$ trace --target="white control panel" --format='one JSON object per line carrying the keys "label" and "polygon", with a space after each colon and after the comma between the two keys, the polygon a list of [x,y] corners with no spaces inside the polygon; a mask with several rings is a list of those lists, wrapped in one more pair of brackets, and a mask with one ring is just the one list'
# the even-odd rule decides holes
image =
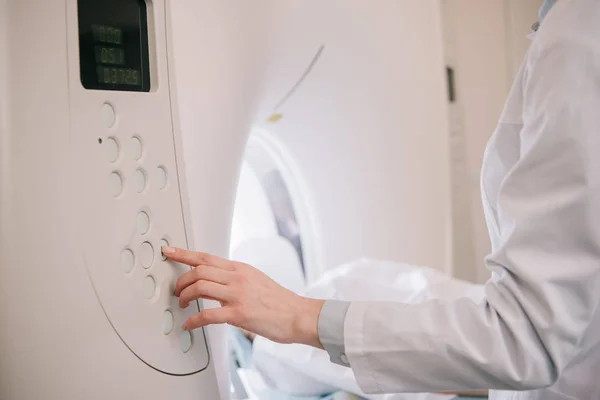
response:
{"label": "white control panel", "polygon": [[[186,320],[200,310],[197,304],[182,310],[173,294],[176,279],[190,267],[168,262],[161,254],[160,247],[169,244],[184,248],[188,246],[181,189],[179,179],[176,147],[179,137],[173,126],[165,36],[165,20],[159,19],[150,2],[147,12],[151,79],[149,92],[91,89],[82,87],[80,72],[80,44],[77,39],[77,3],[70,2],[67,12],[71,14],[69,30],[69,73],[71,104],[71,128],[72,140],[78,150],[74,165],[82,165],[75,173],[77,180],[71,183],[81,188],[77,202],[86,217],[79,222],[79,235],[83,238],[85,266],[105,314],[120,339],[140,360],[156,370],[173,375],[189,375],[205,369],[209,363],[209,354],[203,329],[190,332],[183,331],[181,327]],[[118,28],[106,28],[116,42],[121,41]],[[126,85],[126,76],[120,84]]]}

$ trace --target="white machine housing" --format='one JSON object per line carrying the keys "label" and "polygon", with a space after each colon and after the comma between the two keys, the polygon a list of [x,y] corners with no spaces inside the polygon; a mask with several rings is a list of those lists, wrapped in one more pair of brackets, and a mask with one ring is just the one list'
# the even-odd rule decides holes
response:
{"label": "white machine housing", "polygon": [[[230,217],[238,165],[247,130],[230,123],[230,129],[217,125],[229,118],[231,110],[206,106],[215,131],[206,134],[202,123],[190,128],[199,138],[185,143],[195,184],[205,189],[192,221],[189,210],[174,70],[173,41],[188,28],[199,41],[189,55],[204,54],[213,67],[236,61],[226,75],[237,90],[236,76],[246,71],[244,58],[231,59],[241,48],[230,40],[232,27],[243,27],[241,8],[198,2],[147,0],[152,91],[148,93],[84,90],[80,80],[76,0],[3,0],[0,4],[0,51],[1,124],[0,317],[0,398],[13,400],[48,399],[216,399],[229,397],[224,333],[221,327],[194,331],[191,338],[180,327],[202,304],[180,310],[172,294],[175,280],[187,267],[163,261],[159,248],[165,242],[182,247],[200,246],[207,251],[226,256]],[[186,27],[183,21],[174,30],[170,14],[191,12],[198,18]],[[196,93],[196,101],[213,100],[216,89],[207,86],[204,92]],[[237,93],[220,86],[219,91],[226,102],[235,98]],[[226,155],[232,141],[241,149]],[[193,239],[193,224],[202,225]],[[179,62],[186,64],[185,51]]]}

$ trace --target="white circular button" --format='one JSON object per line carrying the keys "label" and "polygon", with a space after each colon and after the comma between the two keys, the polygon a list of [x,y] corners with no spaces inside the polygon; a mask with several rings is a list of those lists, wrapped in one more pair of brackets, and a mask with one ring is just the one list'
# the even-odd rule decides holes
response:
{"label": "white circular button", "polygon": [[163,313],[162,329],[164,334],[166,335],[170,334],[173,330],[174,326],[174,317],[171,311],[167,310]]}
{"label": "white circular button", "polygon": [[191,348],[193,343],[192,335],[190,331],[185,331],[181,333],[180,338],[180,348],[183,353],[187,353]]}
{"label": "white circular button", "polygon": [[161,253],[161,257],[163,261],[166,261],[168,259],[162,253],[162,248],[164,247],[168,247],[169,245],[168,241],[166,239],[162,239],[160,242]]}
{"label": "white circular button", "polygon": [[165,167],[161,166],[160,165],[157,169],[156,177],[157,181],[157,184],[158,188],[162,190],[162,189],[166,188],[167,184],[167,172]]}
{"label": "white circular button", "polygon": [[138,169],[134,172],[133,177],[133,183],[135,190],[139,193],[143,192],[146,187],[146,176],[145,172],[141,169]]}
{"label": "white circular button", "polygon": [[134,267],[135,263],[135,258],[134,254],[131,250],[127,249],[126,249],[121,252],[120,261],[120,265],[123,272],[128,273],[132,271]]}
{"label": "white circular button", "polygon": [[144,279],[143,284],[143,295],[146,299],[150,299],[154,296],[156,288],[156,284],[154,279],[152,276],[148,276]]}
{"label": "white circular button", "polygon": [[132,155],[134,160],[138,160],[142,158],[143,152],[143,146],[140,138],[138,137],[132,137],[131,142],[131,149]]}
{"label": "white circular button", "polygon": [[151,267],[153,263],[154,259],[154,250],[152,246],[149,242],[144,242],[141,246],[139,255],[140,257],[140,261],[143,268],[147,269]]}
{"label": "white circular button", "polygon": [[106,103],[105,102],[102,106],[101,111],[101,118],[103,123],[105,127],[109,128],[113,126],[115,122],[116,118],[116,114],[114,108],[110,104]]}
{"label": "white circular button", "polygon": [[114,172],[110,174],[109,181],[109,189],[112,196],[117,197],[122,193],[123,187],[123,182],[121,177],[119,173],[115,172]]}
{"label": "white circular button", "polygon": [[346,355],[345,354],[341,354],[340,359],[344,364],[348,364],[348,359]]}
{"label": "white circular button", "polygon": [[119,157],[119,146],[117,142],[114,138],[108,138],[105,142],[104,144],[107,157],[108,161],[112,163],[116,162]]}
{"label": "white circular button", "polygon": [[147,213],[142,211],[138,213],[137,220],[137,226],[138,230],[142,235],[147,233],[149,231],[150,227],[150,219]]}

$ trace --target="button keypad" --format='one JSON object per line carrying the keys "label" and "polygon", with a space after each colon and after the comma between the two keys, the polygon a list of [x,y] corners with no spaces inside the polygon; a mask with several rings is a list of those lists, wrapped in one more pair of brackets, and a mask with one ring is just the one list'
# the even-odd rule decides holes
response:
{"label": "button keypad", "polygon": [[[125,247],[120,256],[120,269],[127,275],[141,279],[139,283],[143,297],[148,300],[152,300],[159,296],[172,296],[171,290],[165,290],[163,294],[157,289],[162,284],[152,272],[156,268],[168,268],[168,259],[160,252],[161,247],[169,246],[169,241],[163,237],[154,246],[151,236],[152,222],[150,209],[141,209],[135,217],[135,227],[139,236],[145,239],[136,246],[132,243],[124,243]],[[167,190],[168,182],[167,168],[163,165],[153,167],[154,173],[154,183],[149,179],[143,164],[145,152],[143,139],[138,135],[132,135],[129,140],[129,145],[126,152],[131,160],[135,162],[136,168],[127,176],[123,177],[120,172],[112,172],[109,179],[110,187],[110,194],[114,197],[119,197],[125,192],[131,195],[143,195],[147,192]],[[104,141],[106,157],[108,162],[114,164],[123,159],[120,154],[121,149],[117,140],[112,136]],[[165,335],[169,335],[174,329],[177,323],[183,324],[183,320],[177,322],[177,312],[167,309],[162,311],[162,330]],[[182,331],[179,336],[180,349],[181,353],[188,353],[193,345],[193,332]],[[132,274],[136,265],[136,259],[146,274]],[[104,111],[108,119],[109,110]],[[130,186],[129,191],[125,186]]]}

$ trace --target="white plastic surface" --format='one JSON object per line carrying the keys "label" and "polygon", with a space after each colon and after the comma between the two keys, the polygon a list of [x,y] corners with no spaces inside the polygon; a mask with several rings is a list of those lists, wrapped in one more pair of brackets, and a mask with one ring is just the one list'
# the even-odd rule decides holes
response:
{"label": "white plastic surface", "polygon": [[133,174],[133,180],[132,178],[134,188],[137,193],[142,193],[146,188],[147,180],[145,171],[140,168],[135,170]]}
{"label": "white plastic surface", "polygon": [[147,233],[149,231],[150,227],[150,218],[147,212],[143,211],[142,211],[138,213],[137,218],[137,228],[139,233],[143,235]]}
{"label": "white plastic surface", "polygon": [[[203,122],[186,126],[186,131],[200,137],[207,145],[188,149],[215,168],[202,168],[203,176],[194,178],[194,184],[212,188],[210,200],[202,204],[196,214],[215,218],[202,224],[211,239],[197,241],[221,255],[227,255],[217,248],[227,248],[227,235],[220,232],[231,215],[231,201],[238,155],[222,156],[221,146],[243,146],[245,130],[239,128],[247,123],[252,101],[248,98],[240,109],[234,103],[243,87],[230,82],[256,81],[244,60],[254,58],[249,36],[237,34],[260,22],[245,12],[254,8],[218,2],[152,0],[148,4],[152,91],[145,93],[83,89],[80,79],[77,1],[0,0],[0,247],[0,355],[0,398],[61,400],[144,399],[218,400],[220,396],[214,364],[215,354],[209,356],[203,330],[195,330],[194,346],[186,353],[181,353],[179,339],[182,323],[199,309],[180,310],[169,289],[186,267],[163,262],[149,270],[156,281],[156,295],[149,301],[141,293],[146,272],[137,259],[131,272],[125,274],[120,265],[122,250],[130,247],[136,254],[143,240],[156,246],[166,234],[173,245],[195,248],[184,172],[179,119],[189,113],[188,102],[178,106],[175,85],[186,86],[190,79],[175,72],[175,59],[187,66],[201,53],[208,68],[224,64],[209,81],[217,86],[195,94],[207,105],[194,109],[192,115],[203,114]],[[160,164],[169,170],[169,184],[161,192],[151,183],[142,196],[136,194],[131,179],[136,168],[145,168],[149,178]],[[33,274],[45,277],[28,285],[36,299],[22,299],[16,307],[13,299],[21,297],[13,282],[24,281]],[[153,227],[142,237],[137,228],[137,212],[149,210]],[[120,143],[120,157],[112,165],[103,145],[110,136]],[[195,51],[169,57],[167,41],[172,39],[185,47],[195,41]],[[110,191],[110,173],[120,171],[124,185],[121,194],[115,198]],[[164,310],[171,309],[176,319],[172,334],[164,335],[161,326]],[[136,160],[129,144],[133,135],[143,138],[143,156]],[[109,102],[117,112],[111,124],[103,121],[102,106]],[[164,11],[172,7],[180,10],[174,21]],[[215,98],[225,99],[230,107],[213,106]],[[225,335],[212,337],[215,346],[224,345]],[[78,321],[66,329],[55,321]],[[228,55],[240,54],[235,63],[227,62]],[[232,47],[230,41],[243,40],[243,46]],[[233,135],[218,125],[232,126]],[[27,343],[27,351],[14,343]],[[197,37],[212,38],[199,44]],[[228,384],[221,393],[227,398]],[[43,336],[36,327],[45,326]],[[201,68],[198,74],[208,76]]]}
{"label": "white plastic surface", "polygon": [[121,175],[117,172],[112,172],[109,177],[109,187],[110,193],[113,197],[117,197],[122,193],[123,189],[123,181]]}
{"label": "white plastic surface", "polygon": [[158,166],[156,170],[156,184],[158,188],[162,190],[163,189],[167,186],[168,181],[168,177],[167,172],[164,166]]}
{"label": "white plastic surface", "polygon": [[193,335],[191,332],[187,331],[183,331],[180,335],[180,349],[182,353],[186,353],[189,352],[192,347],[193,343]]}
{"label": "white plastic surface", "polygon": [[102,122],[106,128],[111,128],[115,123],[116,117],[116,113],[112,105],[108,103],[104,103],[101,108],[101,118]]}
{"label": "white plastic surface", "polygon": [[143,144],[140,138],[136,136],[135,136],[131,138],[130,143],[130,151],[131,157],[135,160],[140,160],[143,155]]}
{"label": "white plastic surface", "polygon": [[141,262],[142,267],[146,269],[148,269],[152,266],[154,259],[154,249],[152,245],[148,242],[143,242],[140,248],[140,255],[139,255]]}
{"label": "white plastic surface", "polygon": [[[146,93],[86,90],[81,86],[78,62],[79,43],[77,39],[77,1],[69,0],[67,7],[68,29],[74,35],[67,35],[69,55],[69,82],[65,84],[69,91],[70,110],[69,123],[74,157],[68,157],[75,162],[73,184],[77,188],[78,206],[84,215],[91,215],[84,230],[76,229],[81,235],[81,251],[85,257],[87,269],[103,311],[126,348],[147,364],[160,371],[176,375],[194,374],[207,368],[210,360],[203,330],[198,330],[195,345],[184,355],[179,349],[178,337],[181,330],[180,324],[176,324],[173,335],[164,335],[160,328],[164,310],[171,309],[176,321],[184,321],[198,311],[198,305],[181,311],[172,295],[172,288],[176,279],[187,267],[166,263],[156,263],[158,242],[167,235],[175,245],[186,247],[192,244],[192,235],[185,225],[187,201],[184,182],[174,175],[173,184],[160,191],[146,179],[145,189],[140,196],[137,192],[142,185],[136,170],[153,171],[161,165],[172,171],[178,171],[177,164],[184,161],[178,155],[180,132],[177,126],[180,111],[175,102],[174,77],[169,77],[167,67],[173,66],[172,62],[167,62],[165,1],[160,0],[149,2],[150,53],[151,65],[151,91]],[[123,192],[117,197],[112,197],[99,190],[99,177],[109,175],[107,169],[119,171],[123,179]],[[107,162],[97,139],[113,137],[123,146],[122,155],[112,166]],[[139,267],[125,275],[118,267],[123,248],[130,248],[136,253]],[[97,119],[98,110],[108,102],[118,113],[115,123],[109,129]],[[207,387],[209,393],[217,388]]]}
{"label": "white plastic surface", "polygon": [[120,266],[122,271],[126,273],[130,273],[134,268],[135,264],[135,256],[133,252],[129,249],[124,249],[121,253],[120,262]]}
{"label": "white plastic surface", "polygon": [[111,137],[107,139],[104,145],[106,149],[107,160],[112,163],[114,163],[119,157],[119,146],[116,140],[116,139]]}
{"label": "white plastic surface", "polygon": [[166,335],[170,334],[173,330],[174,326],[174,317],[172,312],[168,310],[166,310],[163,315],[162,328],[164,334]]}
{"label": "white plastic surface", "polygon": [[156,288],[156,283],[155,279],[151,276],[148,276],[144,279],[143,284],[143,294],[144,298],[149,299],[150,299],[155,296]]}

